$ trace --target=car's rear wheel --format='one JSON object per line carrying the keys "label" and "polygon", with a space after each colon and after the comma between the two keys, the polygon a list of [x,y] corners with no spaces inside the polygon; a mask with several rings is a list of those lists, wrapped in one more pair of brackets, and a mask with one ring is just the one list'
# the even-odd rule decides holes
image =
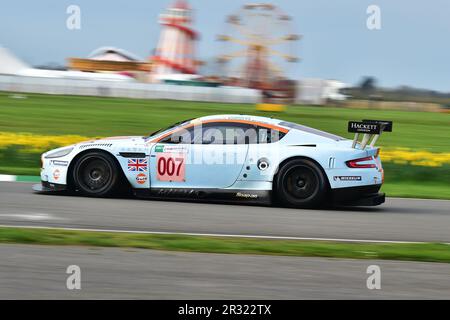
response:
{"label": "car's rear wheel", "polygon": [[321,169],[317,164],[310,160],[304,159],[293,159],[284,164],[280,169],[275,180],[275,192],[278,200],[285,206],[301,208],[310,208],[322,206],[327,193],[327,181]]}
{"label": "car's rear wheel", "polygon": [[81,156],[76,162],[73,168],[73,180],[75,189],[84,195],[101,197],[114,195],[118,189],[120,184],[119,168],[115,160],[108,154],[101,152],[90,152]]}

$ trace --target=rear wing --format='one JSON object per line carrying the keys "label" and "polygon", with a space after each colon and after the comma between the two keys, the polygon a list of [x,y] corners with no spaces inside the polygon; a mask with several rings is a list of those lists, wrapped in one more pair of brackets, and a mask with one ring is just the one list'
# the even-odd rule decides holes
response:
{"label": "rear wing", "polygon": [[348,121],[348,132],[356,133],[353,140],[352,148],[355,148],[358,142],[359,135],[364,133],[361,143],[361,148],[363,151],[371,139],[372,139],[370,146],[373,147],[382,133],[385,132],[392,132],[393,123],[392,121],[372,120],[362,120],[361,122],[353,121]]}

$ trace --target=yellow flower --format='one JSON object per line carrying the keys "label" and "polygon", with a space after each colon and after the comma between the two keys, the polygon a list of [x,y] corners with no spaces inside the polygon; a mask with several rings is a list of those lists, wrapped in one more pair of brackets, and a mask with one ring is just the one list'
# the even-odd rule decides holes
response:
{"label": "yellow flower", "polygon": [[391,162],[399,164],[408,164],[422,166],[433,167],[437,167],[441,166],[445,164],[450,164],[450,153],[435,153],[421,150],[415,151],[410,150],[412,149],[400,148],[394,149],[384,149],[380,152],[380,156],[383,162]]}
{"label": "yellow flower", "polygon": [[69,145],[90,139],[91,138],[75,135],[62,135],[58,136],[44,135],[35,135],[28,133],[16,133],[0,132],[0,148],[15,146],[21,147],[24,152],[43,152],[53,148]]}

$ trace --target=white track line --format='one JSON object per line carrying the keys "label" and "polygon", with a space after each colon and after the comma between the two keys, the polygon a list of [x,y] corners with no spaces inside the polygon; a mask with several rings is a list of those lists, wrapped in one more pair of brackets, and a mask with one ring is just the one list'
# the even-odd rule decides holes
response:
{"label": "white track line", "polygon": [[8,218],[19,219],[36,221],[43,220],[52,220],[59,219],[61,218],[57,218],[50,214],[42,213],[36,213],[30,212],[28,213],[6,214],[0,214],[0,218],[4,218],[2,217]]}
{"label": "white track line", "polygon": [[15,182],[16,180],[16,176],[14,175],[8,175],[0,174],[0,182]]}
{"label": "white track line", "polygon": [[[179,232],[150,231],[140,230],[128,230],[106,229],[77,228],[63,227],[37,226],[15,225],[0,225],[0,227],[11,228],[20,228],[41,229],[56,230],[102,232],[141,234],[170,235],[202,236],[216,237],[239,238],[267,239],[274,240],[292,240],[315,241],[345,242],[354,243],[382,243],[405,244],[418,244],[427,243],[429,242],[411,241],[381,240],[361,239],[350,239],[305,237],[283,236],[246,235],[234,234],[197,233]],[[443,243],[446,244],[450,244],[450,243]]]}

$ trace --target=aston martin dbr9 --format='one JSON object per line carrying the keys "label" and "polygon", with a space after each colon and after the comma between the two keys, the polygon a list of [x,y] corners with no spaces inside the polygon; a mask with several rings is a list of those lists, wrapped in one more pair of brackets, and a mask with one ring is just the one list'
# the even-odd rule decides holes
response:
{"label": "aston martin dbr9", "polygon": [[392,122],[374,120],[352,121],[348,123],[348,131],[355,134],[353,140],[295,123],[263,117],[239,115],[215,115],[182,121],[146,136],[112,137],[88,141],[46,152],[42,155],[41,184],[33,186],[36,191],[68,191],[73,194],[97,197],[113,196],[123,192],[131,192],[138,197],[187,199],[207,201],[225,201],[254,202],[270,204],[275,203],[289,207],[308,208],[331,204],[354,205],[380,205],[386,198],[379,190],[383,182],[384,174],[379,155],[379,148],[374,145],[383,131],[392,131]]}

